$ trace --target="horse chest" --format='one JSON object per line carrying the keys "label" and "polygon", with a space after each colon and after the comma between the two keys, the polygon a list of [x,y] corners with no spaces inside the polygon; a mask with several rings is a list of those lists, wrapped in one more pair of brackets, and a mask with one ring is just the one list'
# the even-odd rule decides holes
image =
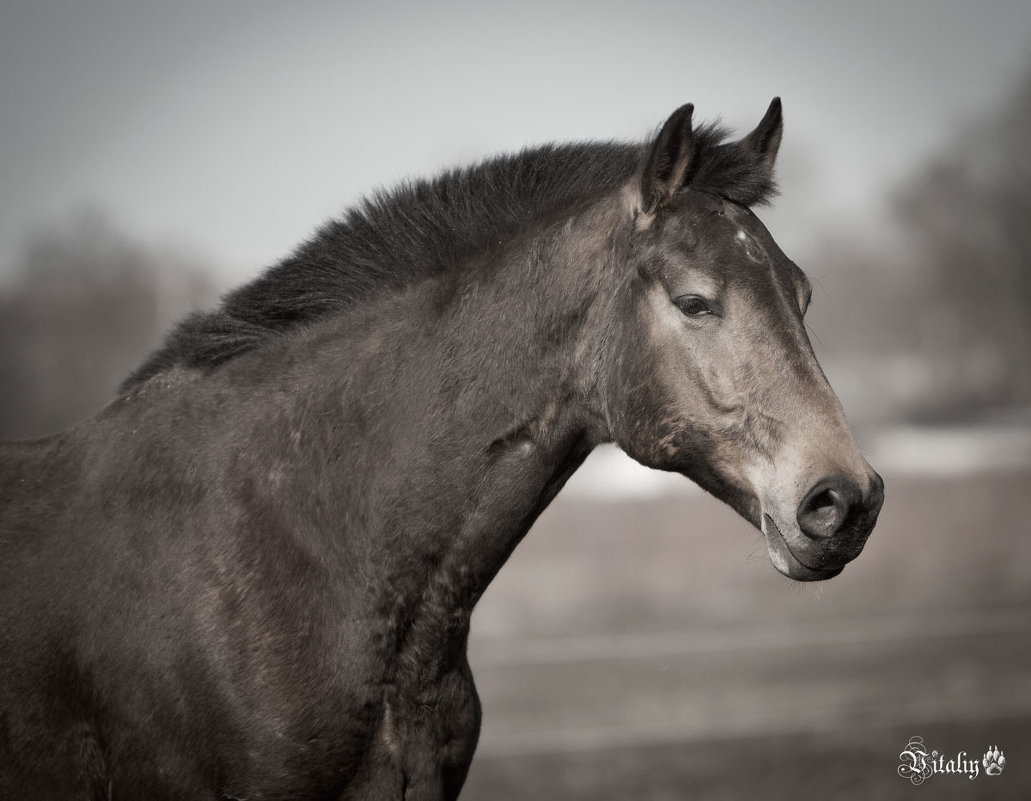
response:
{"label": "horse chest", "polygon": [[378,626],[372,627],[375,644],[361,650],[378,650],[379,656],[354,678],[376,693],[375,724],[366,731],[364,765],[345,798],[380,798],[447,799],[456,797],[467,772],[479,733],[480,707],[465,653],[469,616],[456,613],[440,614],[441,608],[432,603],[422,605],[413,615],[385,615]]}
{"label": "horse chest", "polygon": [[[302,752],[282,748],[268,728],[259,736],[261,760],[252,763],[257,781],[241,789],[261,788],[260,775],[278,764],[268,775],[288,775],[288,765],[300,766],[297,785],[288,789],[296,798],[311,790],[302,775],[322,777],[317,782],[328,787],[332,776],[345,777],[341,799],[408,798],[440,801],[457,797],[475,750],[480,724],[480,705],[465,654],[466,623],[457,634],[436,620],[420,618],[395,645],[390,658],[367,662],[357,670],[340,669],[338,681],[312,686],[304,699],[298,697],[284,712],[295,743],[307,741]],[[347,664],[347,654],[339,654],[339,665]]]}
{"label": "horse chest", "polygon": [[480,707],[465,658],[452,663],[436,663],[431,677],[413,664],[399,664],[389,684],[368,683],[373,674],[308,688],[302,697],[291,697],[283,688],[271,687],[268,697],[250,709],[247,715],[231,722],[231,728],[248,734],[223,756],[219,791],[225,797],[249,798],[374,799],[420,799],[440,801],[457,797],[473,755],[479,730]]}
{"label": "horse chest", "polygon": [[463,663],[443,672],[436,681],[417,685],[400,683],[387,694],[373,752],[386,756],[378,764],[380,778],[395,777],[401,781],[405,798],[448,799],[456,797],[465,777],[477,742],[480,723],[480,707],[468,666]]}

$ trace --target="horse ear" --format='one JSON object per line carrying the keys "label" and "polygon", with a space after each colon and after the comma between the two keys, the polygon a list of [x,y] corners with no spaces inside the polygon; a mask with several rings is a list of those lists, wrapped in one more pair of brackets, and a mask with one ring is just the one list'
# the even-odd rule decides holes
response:
{"label": "horse ear", "polygon": [[671,199],[686,175],[691,159],[693,147],[692,119],[693,104],[685,104],[676,110],[664,124],[652,147],[645,164],[642,182],[643,209],[646,214],[651,214]]}
{"label": "horse ear", "polygon": [[774,97],[766,113],[757,127],[753,131],[740,141],[740,145],[755,155],[759,163],[765,170],[767,179],[772,178],[773,167],[781,141],[783,129],[782,104],[779,97]]}

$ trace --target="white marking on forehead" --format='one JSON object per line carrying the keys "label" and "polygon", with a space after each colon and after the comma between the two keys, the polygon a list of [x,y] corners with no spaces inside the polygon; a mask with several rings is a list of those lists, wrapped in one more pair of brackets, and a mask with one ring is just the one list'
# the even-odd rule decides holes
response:
{"label": "white marking on forehead", "polygon": [[750,234],[740,227],[735,235],[735,241],[739,243],[743,247],[748,258],[754,262],[759,263],[770,261],[765,250],[759,242]]}

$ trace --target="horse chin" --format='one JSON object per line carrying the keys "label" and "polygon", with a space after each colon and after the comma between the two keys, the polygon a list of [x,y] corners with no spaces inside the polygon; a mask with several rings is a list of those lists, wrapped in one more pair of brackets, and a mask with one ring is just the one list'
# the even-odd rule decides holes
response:
{"label": "horse chin", "polygon": [[774,567],[781,573],[791,579],[802,582],[820,581],[832,578],[841,573],[844,568],[844,563],[832,566],[815,566],[803,563],[791,550],[785,537],[770,515],[763,514],[764,522],[762,529],[765,536],[769,554]]}

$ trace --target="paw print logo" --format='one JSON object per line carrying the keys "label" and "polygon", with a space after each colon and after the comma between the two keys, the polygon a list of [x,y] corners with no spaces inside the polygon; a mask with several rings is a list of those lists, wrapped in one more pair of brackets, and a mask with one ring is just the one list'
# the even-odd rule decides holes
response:
{"label": "paw print logo", "polygon": [[1002,773],[1006,763],[1005,757],[1002,751],[996,746],[991,746],[986,752],[982,760],[986,775],[991,776],[996,776]]}

